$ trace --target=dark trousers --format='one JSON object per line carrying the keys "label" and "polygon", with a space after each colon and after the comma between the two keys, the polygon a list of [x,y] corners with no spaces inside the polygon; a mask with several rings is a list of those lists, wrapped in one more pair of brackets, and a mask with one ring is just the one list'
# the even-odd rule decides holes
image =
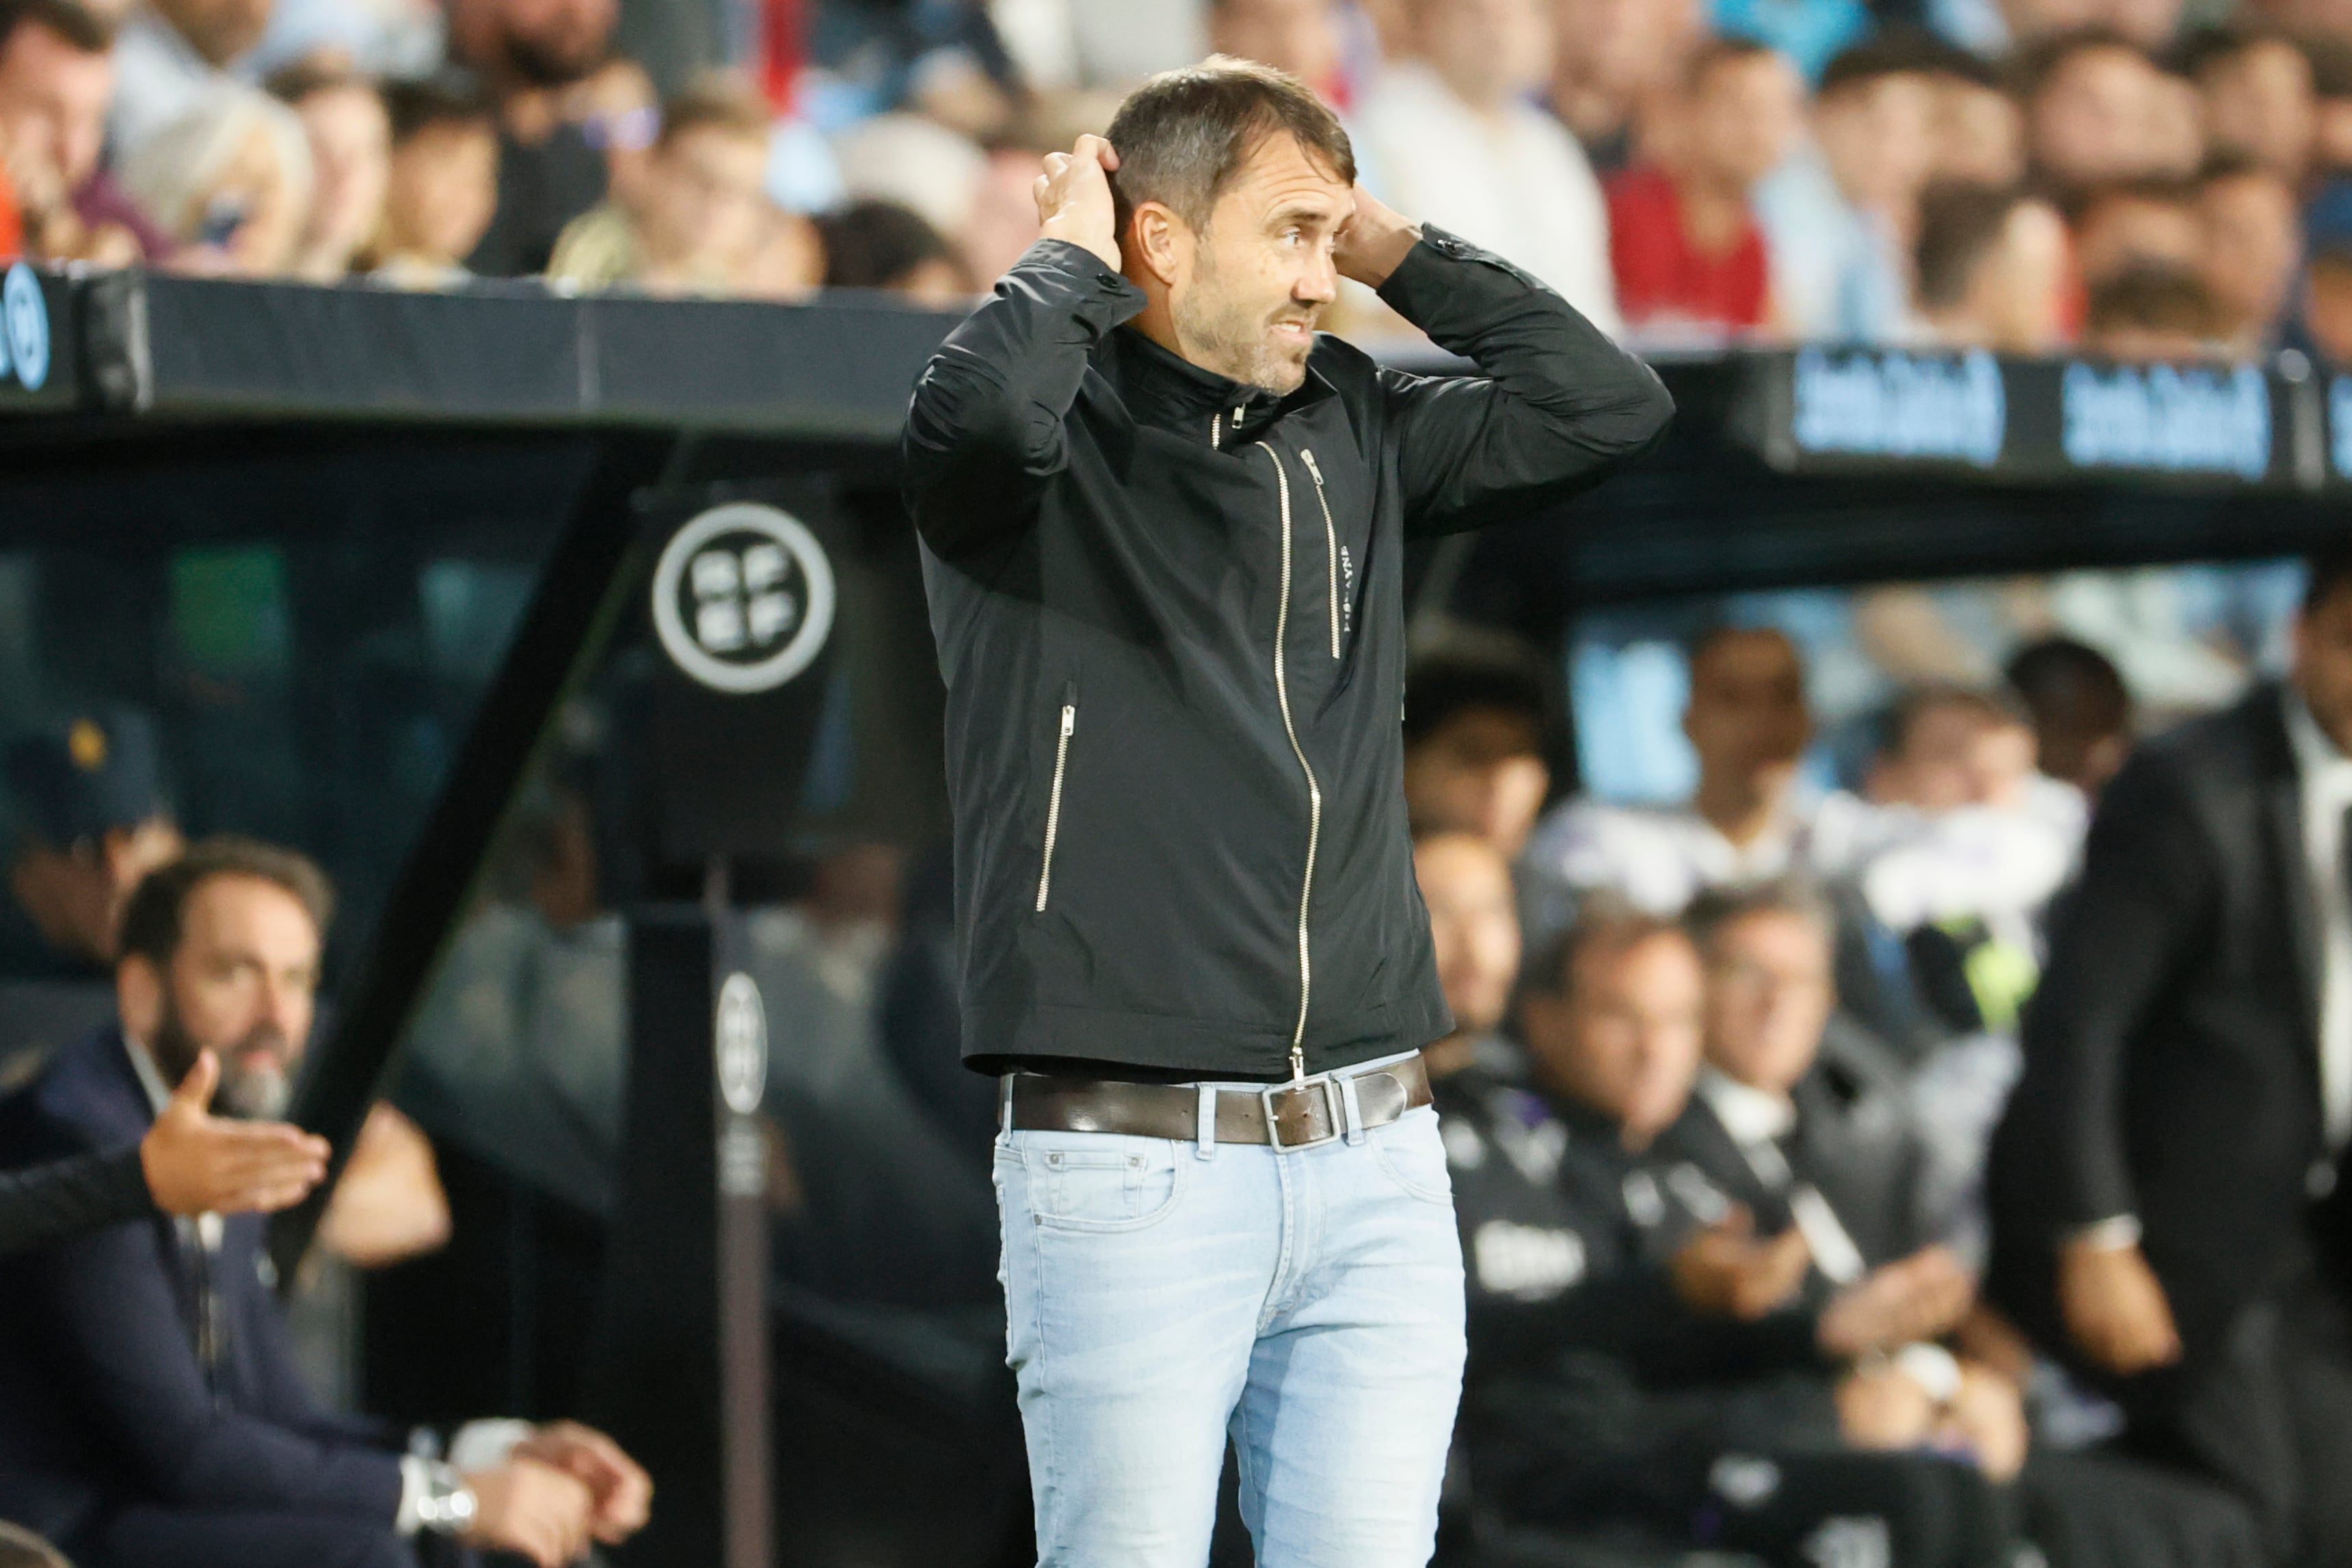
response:
{"label": "dark trousers", "polygon": [[2219,1344],[2174,1367],[2135,1379],[2122,1393],[2135,1450],[2210,1476],[2239,1496],[2252,1511],[2270,1560],[2284,1568],[2352,1568],[2352,1306],[2338,1288],[2314,1276],[2242,1311]]}
{"label": "dark trousers", "polygon": [[388,1523],[338,1516],[253,1511],[183,1510],[136,1504],[116,1511],[76,1542],[72,1556],[78,1568],[478,1568],[474,1553],[444,1538],[424,1535],[407,1541],[397,1536]]}
{"label": "dark trousers", "polygon": [[2034,1453],[2018,1484],[2028,1534],[2053,1568],[2263,1568],[2266,1556],[2251,1514],[2233,1494],[2192,1474],[2104,1453]]}

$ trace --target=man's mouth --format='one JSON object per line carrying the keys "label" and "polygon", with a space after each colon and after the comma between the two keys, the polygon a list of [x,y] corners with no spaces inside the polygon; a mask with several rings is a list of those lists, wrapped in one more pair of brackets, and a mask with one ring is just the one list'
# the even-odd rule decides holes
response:
{"label": "man's mouth", "polygon": [[1315,329],[1312,319],[1285,319],[1276,320],[1272,327],[1273,335],[1278,340],[1287,343],[1305,343],[1311,340]]}

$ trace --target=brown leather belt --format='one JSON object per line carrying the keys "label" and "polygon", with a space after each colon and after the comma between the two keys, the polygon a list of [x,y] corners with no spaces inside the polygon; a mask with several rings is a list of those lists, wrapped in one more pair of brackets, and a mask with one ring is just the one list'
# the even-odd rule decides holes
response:
{"label": "brown leather belt", "polygon": [[[1327,1144],[1349,1132],[1346,1085],[1353,1086],[1356,1119],[1363,1129],[1384,1125],[1433,1101],[1423,1060],[1419,1055],[1384,1067],[1267,1085],[1264,1090],[1217,1090],[1214,1143],[1271,1145],[1285,1151]],[[1016,1073],[1010,1077],[1010,1126],[1015,1130],[1071,1131],[1198,1141],[1202,1091],[1195,1086],[1100,1081],[1045,1074]]]}

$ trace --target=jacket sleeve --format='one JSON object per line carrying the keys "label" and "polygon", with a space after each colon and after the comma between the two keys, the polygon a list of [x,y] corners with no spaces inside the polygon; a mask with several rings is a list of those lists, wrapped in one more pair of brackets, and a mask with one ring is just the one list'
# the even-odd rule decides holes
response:
{"label": "jacket sleeve", "polygon": [[110,1226],[152,1216],[156,1212],[147,1186],[137,1145],[114,1153],[83,1155],[16,1171],[0,1172],[0,1255],[34,1249]]}
{"label": "jacket sleeve", "polygon": [[1143,292],[1080,246],[1042,239],[996,285],[992,296],[952,332],[927,366],[914,392],[902,446],[905,497],[921,537],[944,560],[967,557],[1005,541],[1030,524],[1041,489],[1068,461],[1065,427],[1095,347],[1108,330],[1139,312],[1147,302]]}
{"label": "jacket sleeve", "polygon": [[2023,1070],[1999,1145],[2000,1156],[2035,1189],[2038,1214],[2056,1234],[2135,1211],[2136,1200],[2122,1130],[2124,1070],[2131,1038],[2162,997],[2210,913],[2215,890],[2211,851],[2173,758],[2143,751],[2105,790],[2087,841],[2082,878],[2061,904],[2042,982],[2026,1012],[2022,1029]]}
{"label": "jacket sleeve", "polygon": [[[173,1508],[323,1512],[381,1521],[388,1531],[396,1520],[403,1483],[397,1455],[353,1443],[330,1441],[215,1400],[196,1359],[173,1279],[163,1261],[160,1223],[119,1227],[52,1249],[33,1260],[42,1322],[62,1379],[87,1408],[108,1448],[145,1495]],[[271,1333],[283,1329],[237,1312],[233,1332]]]}
{"label": "jacket sleeve", "polygon": [[1444,349],[1472,361],[1479,375],[1432,377],[1383,369],[1381,377],[1402,480],[1407,534],[1417,537],[1463,530],[1514,517],[1591,486],[1654,444],[1672,420],[1673,402],[1654,373],[1549,288],[1501,259],[1436,228],[1424,227],[1424,236],[1381,288],[1380,297]]}

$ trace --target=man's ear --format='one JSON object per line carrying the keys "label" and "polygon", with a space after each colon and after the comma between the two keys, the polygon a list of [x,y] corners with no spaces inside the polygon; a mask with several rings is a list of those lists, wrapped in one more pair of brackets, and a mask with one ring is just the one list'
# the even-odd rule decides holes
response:
{"label": "man's ear", "polygon": [[1188,225],[1168,207],[1157,202],[1146,202],[1134,210],[1128,227],[1127,256],[1163,287],[1172,287],[1181,268],[1189,263],[1193,239]]}
{"label": "man's ear", "polygon": [[118,1010],[126,1035],[142,1042],[151,1042],[163,1017],[163,978],[150,959],[141,955],[131,955],[119,961],[116,972]]}

